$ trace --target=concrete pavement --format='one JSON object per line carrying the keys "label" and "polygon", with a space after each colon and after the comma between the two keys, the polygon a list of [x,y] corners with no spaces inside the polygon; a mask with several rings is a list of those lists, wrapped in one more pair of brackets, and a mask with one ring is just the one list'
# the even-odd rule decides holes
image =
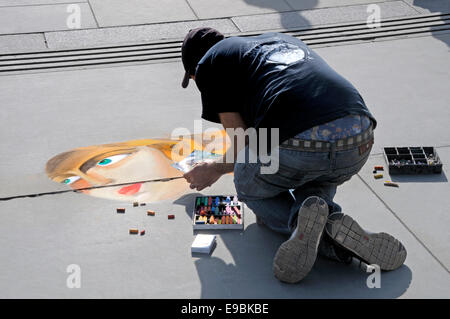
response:
{"label": "concrete pavement", "polygon": [[[370,160],[360,173],[338,190],[336,201],[364,227],[372,231],[387,231],[401,240],[409,251],[406,263],[398,270],[381,274],[381,288],[368,288],[366,284],[368,274],[359,269],[356,263],[346,266],[320,258],[309,276],[297,286],[279,283],[272,275],[272,259],[279,245],[285,238],[257,225],[253,214],[246,210],[244,231],[218,231],[218,244],[211,257],[192,257],[190,251],[193,235],[190,221],[194,192],[177,199],[134,208],[127,204],[74,193],[0,202],[0,297],[5,298],[135,298],[449,298],[450,292],[449,218],[448,209],[450,145],[448,123],[450,117],[447,69],[450,65],[448,46],[450,34],[318,48],[317,52],[357,87],[379,123]],[[0,197],[65,189],[47,178],[44,172],[45,162],[56,154],[77,147],[167,135],[174,127],[186,127],[193,130],[193,121],[200,116],[200,96],[193,84],[186,90],[181,89],[182,65],[174,62],[0,76],[0,99],[3,111],[0,115]],[[381,152],[383,146],[417,146],[435,146],[444,164],[442,175],[397,178],[400,188],[388,188],[372,177],[373,165],[385,165]],[[212,187],[204,191],[205,194],[231,194],[235,192],[231,176],[224,176]],[[81,289],[68,289],[66,267],[71,264],[80,265],[82,272]],[[143,238],[127,235],[130,227],[144,227],[148,233]],[[155,209],[159,215],[151,219],[145,215],[145,209]],[[126,205],[126,215],[116,214],[114,208]],[[164,217],[171,212],[177,215],[175,220],[169,221]],[[191,6],[202,1],[189,1]],[[317,1],[325,5],[329,1]]]}
{"label": "concrete pavement", "polygon": [[[217,0],[213,2],[206,0],[168,0],[163,2],[155,0],[78,0],[74,1],[64,0],[0,0],[0,48],[2,52],[23,52],[97,46],[112,44],[137,43],[166,39],[179,39],[184,37],[188,30],[195,27],[208,25],[217,28],[226,34],[272,30],[298,29],[314,26],[357,21],[365,22],[372,11],[367,9],[369,4],[377,4],[382,19],[413,16],[417,15],[442,12],[450,12],[448,1],[444,0],[425,1],[421,0],[347,0],[343,1],[319,0],[282,0],[278,1],[266,0]],[[67,25],[67,20],[72,21],[73,15],[79,12],[80,26]]]}

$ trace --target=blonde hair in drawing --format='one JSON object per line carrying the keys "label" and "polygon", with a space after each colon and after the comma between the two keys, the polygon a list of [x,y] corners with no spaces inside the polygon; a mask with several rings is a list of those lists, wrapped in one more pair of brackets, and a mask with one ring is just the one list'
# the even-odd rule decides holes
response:
{"label": "blonde hair in drawing", "polygon": [[[202,138],[192,135],[177,139],[146,139],[76,148],[59,154],[50,159],[46,165],[46,172],[49,178],[56,182],[68,185],[74,189],[85,188],[102,185],[128,183],[135,181],[139,181],[171,177],[182,176],[183,173],[171,165],[181,160],[193,151],[201,151],[205,149],[206,141]],[[122,187],[116,186],[80,191],[93,196],[118,200],[149,202],[173,198],[189,191],[189,186],[184,179],[177,179],[169,182],[137,183]],[[221,147],[216,148],[216,154],[224,154],[226,149],[221,140]],[[216,131],[216,135],[226,139],[226,131]]]}

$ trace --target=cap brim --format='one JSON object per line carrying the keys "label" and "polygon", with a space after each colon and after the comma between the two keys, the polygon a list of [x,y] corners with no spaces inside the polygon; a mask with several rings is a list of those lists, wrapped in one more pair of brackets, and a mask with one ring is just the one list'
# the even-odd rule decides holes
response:
{"label": "cap brim", "polygon": [[185,88],[188,86],[190,78],[190,75],[188,71],[186,71],[182,82],[182,87]]}

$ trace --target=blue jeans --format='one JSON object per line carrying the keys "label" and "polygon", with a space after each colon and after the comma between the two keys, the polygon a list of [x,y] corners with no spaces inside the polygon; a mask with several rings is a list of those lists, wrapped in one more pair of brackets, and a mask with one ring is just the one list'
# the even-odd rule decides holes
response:
{"label": "blue jeans", "polygon": [[[318,196],[324,199],[329,207],[329,213],[340,212],[342,208],[333,201],[338,186],[349,180],[353,175],[357,174],[367,161],[371,148],[361,154],[358,147],[343,151],[317,152],[279,148],[279,170],[273,174],[261,174],[260,169],[263,164],[259,163],[236,163],[234,170],[234,181],[238,197],[242,201],[271,229],[277,232],[290,235],[296,227],[298,211],[305,199],[310,196]],[[248,153],[248,147],[242,151]],[[293,197],[289,191],[293,190]]]}

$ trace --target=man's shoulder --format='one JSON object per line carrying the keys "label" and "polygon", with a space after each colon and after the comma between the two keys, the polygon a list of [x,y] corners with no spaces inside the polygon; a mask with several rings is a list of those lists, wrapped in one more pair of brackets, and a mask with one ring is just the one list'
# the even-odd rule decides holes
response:
{"label": "man's shoulder", "polygon": [[210,48],[206,53],[202,60],[207,59],[222,57],[228,57],[239,53],[242,46],[245,45],[246,41],[244,38],[235,36],[237,37],[232,37],[226,38],[220,41]]}

